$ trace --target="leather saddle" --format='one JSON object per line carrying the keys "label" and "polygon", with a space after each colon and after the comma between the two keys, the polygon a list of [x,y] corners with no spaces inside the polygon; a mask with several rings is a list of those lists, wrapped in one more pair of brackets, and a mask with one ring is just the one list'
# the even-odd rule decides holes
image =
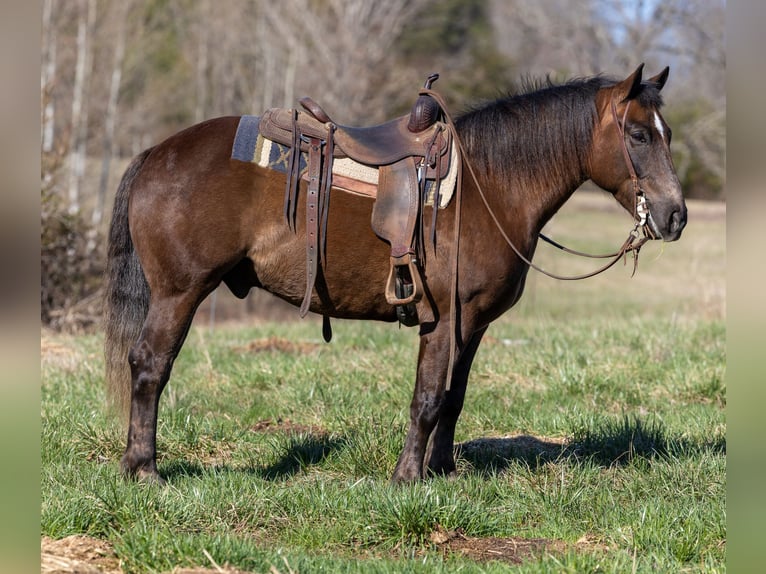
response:
{"label": "leather saddle", "polygon": [[[275,108],[266,111],[260,120],[259,131],[263,137],[290,147],[284,209],[285,220],[293,231],[296,227],[297,196],[300,178],[308,179],[306,195],[307,275],[306,291],[301,307],[301,316],[305,316],[309,309],[320,261],[324,264],[329,193],[332,186],[332,164],[334,159],[349,158],[359,163],[378,168],[378,188],[371,221],[372,230],[391,245],[390,269],[385,288],[386,301],[396,307],[398,319],[405,325],[412,326],[434,317],[418,317],[415,305],[422,298],[424,290],[420,270],[423,258],[422,217],[426,180],[433,180],[435,192],[431,231],[434,240],[439,184],[450,168],[452,133],[444,122],[444,114],[438,101],[428,93],[438,74],[432,74],[428,78],[410,113],[382,124],[370,127],[343,126],[334,122],[318,103],[306,96],[299,101],[304,110]],[[301,170],[301,154],[308,154],[307,169]],[[431,309],[424,305],[424,314],[432,315]]]}

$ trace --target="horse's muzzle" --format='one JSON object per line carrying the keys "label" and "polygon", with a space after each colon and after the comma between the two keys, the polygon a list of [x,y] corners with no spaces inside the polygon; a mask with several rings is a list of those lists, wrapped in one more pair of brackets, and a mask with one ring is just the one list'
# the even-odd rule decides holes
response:
{"label": "horse's muzzle", "polygon": [[680,204],[660,205],[650,206],[647,224],[656,239],[660,239],[666,242],[671,242],[679,239],[687,222],[687,209],[685,203]]}
{"label": "horse's muzzle", "polygon": [[687,222],[687,210],[685,204],[679,208],[674,210],[673,210],[667,218],[663,229],[654,229],[665,242],[670,242],[678,240],[681,236],[683,230]]}
{"label": "horse's muzzle", "polygon": [[687,221],[686,209],[683,209],[683,211],[679,210],[674,211],[671,216],[671,219],[669,228],[670,232],[674,235],[674,239],[678,239],[680,236],[682,231],[686,225]]}

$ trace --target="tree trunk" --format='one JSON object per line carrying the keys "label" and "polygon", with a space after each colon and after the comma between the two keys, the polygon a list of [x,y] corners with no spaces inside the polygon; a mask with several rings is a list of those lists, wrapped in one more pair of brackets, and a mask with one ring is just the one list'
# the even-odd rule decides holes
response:
{"label": "tree trunk", "polygon": [[114,133],[118,109],[117,105],[121,81],[125,50],[127,23],[127,15],[130,2],[124,2],[120,13],[110,87],[105,120],[101,174],[99,184],[97,201],[92,216],[92,222],[95,229],[101,224],[103,216],[106,195],[109,182],[109,177],[114,148]]}
{"label": "tree trunk", "polygon": [[211,12],[209,1],[203,1],[198,4],[199,15],[197,22],[197,43],[198,53],[196,63],[195,88],[195,113],[194,111],[195,122],[199,123],[205,119],[208,97],[208,81],[209,27],[208,20]]}
{"label": "tree trunk", "polygon": [[52,23],[52,0],[44,0],[43,7],[42,48],[41,53],[42,57],[41,92],[43,110],[41,120],[41,143],[43,153],[49,153],[53,150],[54,130],[54,102],[51,92],[56,70],[56,28]]}
{"label": "tree trunk", "polygon": [[69,184],[68,193],[70,214],[80,212],[80,189],[85,167],[85,158],[87,138],[87,124],[88,108],[83,106],[83,102],[90,74],[92,61],[90,55],[89,42],[95,22],[96,4],[95,0],[81,0],[77,40],[77,57],[73,95],[70,143]]}

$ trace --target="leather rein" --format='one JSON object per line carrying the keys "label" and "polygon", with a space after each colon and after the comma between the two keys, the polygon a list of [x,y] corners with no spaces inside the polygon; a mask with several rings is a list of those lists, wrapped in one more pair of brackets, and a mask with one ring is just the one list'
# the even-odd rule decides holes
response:
{"label": "leather rein", "polygon": [[[593,255],[568,248],[539,233],[539,237],[546,242],[563,251],[574,255],[591,258],[611,259],[608,263],[594,271],[579,275],[567,276],[559,275],[548,271],[538,266],[522,254],[505,232],[486,198],[460,140],[456,138],[465,164],[467,165],[474,183],[486,208],[502,237],[520,259],[529,266],[539,272],[552,278],[560,280],[578,280],[588,278],[599,274],[610,268],[621,259],[626,257],[627,253],[632,252],[634,257],[634,264],[632,276],[636,273],[640,248],[648,241],[655,238],[651,230],[647,225],[647,220],[649,213],[644,193],[640,186],[638,177],[627,147],[624,128],[628,110],[631,102],[627,102],[621,122],[618,117],[615,102],[611,101],[611,110],[615,125],[620,136],[621,150],[631,178],[634,197],[634,213],[635,225],[620,248],[615,253]],[[639,229],[643,236],[639,238]]]}

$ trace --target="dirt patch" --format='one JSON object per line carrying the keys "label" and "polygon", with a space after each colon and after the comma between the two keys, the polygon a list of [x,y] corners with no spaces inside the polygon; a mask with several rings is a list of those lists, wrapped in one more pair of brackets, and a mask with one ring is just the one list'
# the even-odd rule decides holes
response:
{"label": "dirt patch", "polygon": [[537,559],[547,554],[562,554],[572,549],[579,551],[600,551],[607,550],[606,546],[599,544],[593,537],[585,536],[572,545],[560,540],[540,538],[505,537],[472,538],[464,535],[460,530],[452,531],[437,528],[431,535],[431,540],[445,555],[452,554],[457,554],[475,561],[484,562],[495,560],[515,564]]}
{"label": "dirt patch", "polygon": [[[547,554],[561,554],[570,550],[581,551],[607,551],[608,547],[598,542],[596,538],[586,535],[572,545],[563,541],[542,538],[502,537],[474,538],[466,536],[459,530],[450,532],[438,527],[431,535],[431,541],[445,555],[458,555],[478,562],[499,561],[516,564],[538,559]],[[109,543],[87,536],[75,535],[58,540],[42,537],[41,542],[41,574],[123,574],[119,559]],[[217,564],[210,558],[213,567],[175,568],[168,574],[208,574],[212,573],[235,574],[250,574],[244,571]],[[283,571],[272,566],[270,571],[275,574]],[[287,572],[294,572],[289,566]]]}
{"label": "dirt patch", "polygon": [[41,574],[122,574],[120,563],[112,548],[107,542],[86,536],[74,535],[58,540],[54,540],[45,536],[41,540]]}
{"label": "dirt patch", "polygon": [[253,432],[292,434],[309,434],[317,436],[324,436],[328,434],[327,430],[315,425],[305,425],[294,423],[287,418],[278,418],[277,420],[269,419],[262,419],[250,427]]}
{"label": "dirt patch", "polygon": [[255,340],[243,347],[239,347],[235,350],[246,353],[276,352],[282,353],[306,355],[316,351],[323,346],[319,343],[303,341],[292,341],[279,337],[273,336],[268,338]]}
{"label": "dirt patch", "polygon": [[[104,541],[86,536],[74,535],[58,540],[54,540],[45,536],[41,540],[41,574],[123,574],[120,562],[110,544]],[[196,567],[192,568],[175,568],[167,574],[250,574],[244,571],[218,565],[210,558],[213,568]]]}

